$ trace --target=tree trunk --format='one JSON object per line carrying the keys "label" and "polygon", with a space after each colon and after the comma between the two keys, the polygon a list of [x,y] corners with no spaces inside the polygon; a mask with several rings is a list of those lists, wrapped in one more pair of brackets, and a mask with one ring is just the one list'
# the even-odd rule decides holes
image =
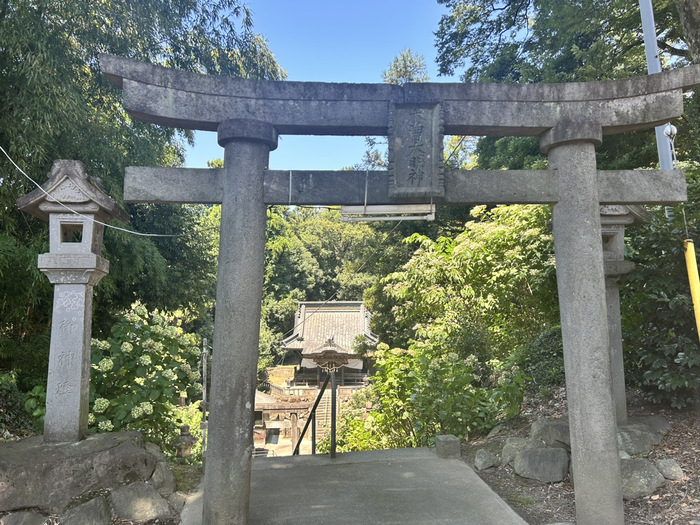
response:
{"label": "tree trunk", "polygon": [[697,0],[675,0],[676,5],[678,10],[685,38],[687,44],[694,63],[700,63],[700,2]]}

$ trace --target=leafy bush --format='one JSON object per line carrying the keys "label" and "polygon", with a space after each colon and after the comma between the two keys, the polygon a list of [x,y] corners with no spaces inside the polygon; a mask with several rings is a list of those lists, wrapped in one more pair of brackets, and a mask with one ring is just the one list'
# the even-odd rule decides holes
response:
{"label": "leafy bush", "polygon": [[[379,402],[374,385],[370,385],[369,387],[361,390],[352,395],[347,406],[343,407],[343,412],[338,422],[336,437],[336,446],[337,452],[346,452],[385,449],[389,447],[385,443],[381,430],[381,425],[377,425],[376,419],[382,416],[376,412],[372,412],[371,408],[377,407]],[[328,453],[330,449],[330,434],[318,443],[317,447],[318,453]]]}
{"label": "leafy bush", "polygon": [[[688,282],[683,244],[684,238],[698,238],[700,219],[700,167],[689,164],[686,168],[689,202],[683,207],[675,207],[672,220],[668,220],[662,207],[653,208],[654,218],[650,223],[630,230],[629,252],[636,265],[635,271],[627,275],[621,289],[622,317],[626,349],[626,377],[628,383],[644,388],[652,402],[668,401],[673,407],[682,407],[697,401],[700,384],[700,348]],[[687,234],[683,220],[684,211],[687,218]]]}
{"label": "leafy bush", "polygon": [[384,344],[379,344],[375,356],[377,371],[370,389],[358,400],[372,400],[373,408],[365,417],[362,413],[361,404],[342,418],[337,443],[340,451],[427,446],[433,444],[436,435],[451,434],[466,438],[469,433],[482,434],[493,428],[499,418],[517,415],[522,399],[526,377],[516,368],[507,369],[497,360],[481,363],[472,355],[461,355],[453,351],[439,352],[437,347],[415,343],[408,349],[390,349]]}
{"label": "leafy bush", "polygon": [[101,432],[116,430],[140,430],[147,439],[167,449],[178,432],[173,411],[181,392],[186,392],[189,399],[195,399],[201,393],[200,374],[198,370],[198,360],[201,354],[197,339],[193,334],[184,334],[181,328],[171,325],[162,314],[155,312],[149,314],[144,306],[136,305],[131,311],[126,313],[112,328],[110,337],[105,341],[93,340],[89,423],[92,429]]}
{"label": "leafy bush", "polygon": [[544,332],[531,343],[514,351],[509,357],[507,362],[522,369],[525,375],[531,378],[531,388],[538,389],[564,384],[565,378],[562,336],[560,327],[555,327]]}
{"label": "leafy bush", "polygon": [[43,432],[44,422],[46,411],[46,388],[42,385],[37,385],[32,390],[25,394],[25,401],[24,406],[26,410],[30,415],[32,419],[32,424],[35,429],[40,432]]}
{"label": "leafy bush", "polygon": [[32,429],[32,423],[29,414],[25,411],[24,404],[24,397],[17,386],[15,377],[10,373],[0,374],[0,438],[5,437],[5,433],[13,434],[18,432],[24,433]]}

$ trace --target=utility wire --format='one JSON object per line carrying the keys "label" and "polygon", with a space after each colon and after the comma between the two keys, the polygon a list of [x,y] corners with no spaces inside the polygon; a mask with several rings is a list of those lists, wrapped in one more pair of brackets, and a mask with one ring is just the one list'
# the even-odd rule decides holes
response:
{"label": "utility wire", "polygon": [[[62,207],[74,214],[84,219],[101,225],[105,227],[139,236],[148,237],[179,237],[184,234],[166,234],[144,233],[134,231],[105,223],[91,217],[82,214],[71,208],[63,203],[58,201],[54,201]],[[31,182],[45,195],[50,198],[52,198],[50,194],[39,184],[22,170],[9,155],[1,145],[0,150],[17,170],[27,179]]]}

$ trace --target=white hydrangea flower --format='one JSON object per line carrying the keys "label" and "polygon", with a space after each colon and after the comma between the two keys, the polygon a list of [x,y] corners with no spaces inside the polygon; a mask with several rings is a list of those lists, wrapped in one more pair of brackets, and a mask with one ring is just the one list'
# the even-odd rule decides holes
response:
{"label": "white hydrangea flower", "polygon": [[142,320],[139,316],[134,313],[130,312],[129,312],[124,315],[124,319],[130,323],[133,324],[137,324]]}
{"label": "white hydrangea flower", "polygon": [[99,398],[95,400],[93,407],[93,411],[96,413],[102,413],[108,408],[110,404],[108,399],[103,398]]}
{"label": "white hydrangea flower", "polygon": [[131,413],[132,418],[137,419],[143,415],[143,410],[140,406],[136,406],[132,408]]}
{"label": "white hydrangea flower", "polygon": [[146,308],[142,305],[138,305],[134,310],[135,313],[141,317],[146,317],[148,313]]}
{"label": "white hydrangea flower", "polygon": [[151,357],[148,355],[143,355],[139,357],[139,364],[141,364],[143,366],[147,366],[151,365]]}
{"label": "white hydrangea flower", "polygon": [[111,421],[107,420],[105,421],[101,421],[98,425],[98,429],[103,432],[107,432],[111,431],[114,427]]}
{"label": "white hydrangea flower", "polygon": [[143,412],[144,413],[150,416],[153,412],[153,405],[149,402],[141,402],[139,406]]}
{"label": "white hydrangea flower", "polygon": [[89,413],[88,416],[88,423],[89,425],[93,425],[95,422],[95,416],[93,413]]}
{"label": "white hydrangea flower", "polygon": [[98,365],[99,369],[103,372],[107,372],[113,369],[114,364],[111,358],[103,358],[99,363]]}
{"label": "white hydrangea flower", "polygon": [[96,339],[91,339],[91,346],[92,346],[101,351],[105,351],[110,349],[110,343],[107,341],[100,340]]}
{"label": "white hydrangea flower", "polygon": [[172,381],[176,378],[176,375],[172,369],[167,369],[162,372],[162,376],[167,379],[167,380]]}

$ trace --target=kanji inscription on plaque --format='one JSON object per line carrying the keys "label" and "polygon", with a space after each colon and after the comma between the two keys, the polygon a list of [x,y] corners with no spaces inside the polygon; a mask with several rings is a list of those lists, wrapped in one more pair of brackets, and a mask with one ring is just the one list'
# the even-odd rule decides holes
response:
{"label": "kanji inscription on plaque", "polygon": [[444,185],[442,155],[443,127],[443,114],[440,104],[408,104],[406,105],[394,105],[391,111],[389,129],[389,155],[390,197],[444,197]]}

